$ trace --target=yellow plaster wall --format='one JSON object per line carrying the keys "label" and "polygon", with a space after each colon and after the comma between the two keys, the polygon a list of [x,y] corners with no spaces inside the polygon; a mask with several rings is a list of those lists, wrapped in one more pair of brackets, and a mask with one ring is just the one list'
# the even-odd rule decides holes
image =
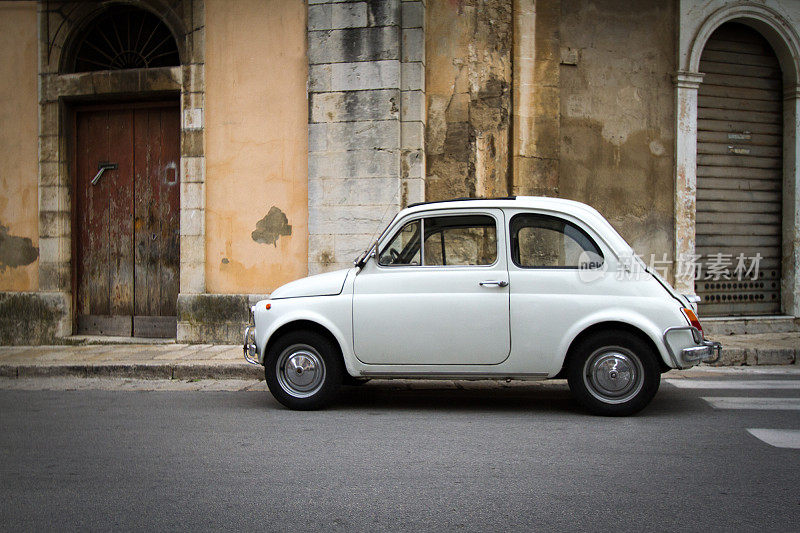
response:
{"label": "yellow plaster wall", "polygon": [[[307,274],[307,190],[306,7],[302,0],[206,0],[206,288],[209,293],[268,293],[282,284]],[[259,225],[262,241],[265,225],[270,229],[283,218],[273,207],[285,215],[292,234],[286,235],[286,226],[279,226],[275,243],[255,242],[253,235]]]}
{"label": "yellow plaster wall", "polygon": [[0,90],[0,227],[0,279],[0,291],[33,291],[38,289],[38,208],[38,166],[37,13],[36,2],[1,2],[0,7]]}

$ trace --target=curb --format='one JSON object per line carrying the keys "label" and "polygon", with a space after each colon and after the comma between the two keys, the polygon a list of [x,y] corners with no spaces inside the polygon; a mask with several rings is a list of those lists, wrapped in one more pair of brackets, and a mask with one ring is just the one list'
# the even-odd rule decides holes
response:
{"label": "curb", "polygon": [[[263,367],[238,362],[222,363],[195,362],[187,363],[163,362],[165,363],[77,363],[55,364],[0,364],[0,378],[60,377],[64,376],[89,378],[94,377],[144,379],[174,379],[181,380],[204,379],[233,379],[256,380],[264,379]],[[792,366],[800,366],[800,348],[778,348],[765,346],[758,348],[723,348],[721,360],[708,366],[712,368],[737,367],[751,367],[771,365]]]}
{"label": "curb", "polygon": [[0,377],[10,378],[53,377],[69,376],[74,377],[101,377],[147,379],[177,379],[181,380],[200,379],[264,379],[263,368],[248,364],[230,363],[217,363],[213,364],[203,363],[181,364],[168,363],[162,364],[135,363],[131,364],[122,363],[31,365],[20,364],[16,365],[0,364]]}
{"label": "curb", "polygon": [[750,348],[734,347],[726,348],[723,341],[723,347],[721,357],[719,361],[710,365],[717,367],[736,366],[785,365],[800,364],[800,348],[780,348],[772,347]]}

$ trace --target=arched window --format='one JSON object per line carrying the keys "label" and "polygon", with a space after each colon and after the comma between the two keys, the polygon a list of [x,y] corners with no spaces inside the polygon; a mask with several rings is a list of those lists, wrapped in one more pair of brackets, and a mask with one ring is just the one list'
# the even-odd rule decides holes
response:
{"label": "arched window", "polygon": [[177,44],[171,31],[158,17],[148,11],[130,5],[112,5],[105,8],[91,20],[73,46],[71,57],[66,70],[70,72],[80,72],[162,67],[181,65]]}

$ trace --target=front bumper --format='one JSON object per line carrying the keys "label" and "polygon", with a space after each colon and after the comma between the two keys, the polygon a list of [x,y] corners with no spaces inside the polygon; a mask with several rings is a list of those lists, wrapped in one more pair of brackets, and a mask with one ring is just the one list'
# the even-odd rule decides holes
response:
{"label": "front bumper", "polygon": [[255,339],[255,326],[251,324],[246,327],[244,334],[244,343],[243,347],[244,357],[247,362],[254,365],[260,365],[258,358],[258,352]]}
{"label": "front bumper", "polygon": [[[702,362],[711,363],[718,361],[721,355],[722,346],[720,342],[706,340],[698,329],[692,326],[668,327],[663,334],[663,340],[672,361],[676,368],[684,368],[698,364]],[[669,339],[670,335],[679,331],[690,331],[692,335],[693,345],[683,347],[679,349],[674,349]]]}

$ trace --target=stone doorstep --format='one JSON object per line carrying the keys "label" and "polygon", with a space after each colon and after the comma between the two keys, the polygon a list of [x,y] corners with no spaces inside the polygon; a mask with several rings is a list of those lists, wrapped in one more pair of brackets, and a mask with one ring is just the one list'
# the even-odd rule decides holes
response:
{"label": "stone doorstep", "polygon": [[174,338],[156,338],[134,337],[104,336],[96,335],[70,335],[61,339],[64,345],[73,345],[77,346],[90,345],[130,345],[134,344],[155,345],[170,345],[175,346],[176,342]]}

